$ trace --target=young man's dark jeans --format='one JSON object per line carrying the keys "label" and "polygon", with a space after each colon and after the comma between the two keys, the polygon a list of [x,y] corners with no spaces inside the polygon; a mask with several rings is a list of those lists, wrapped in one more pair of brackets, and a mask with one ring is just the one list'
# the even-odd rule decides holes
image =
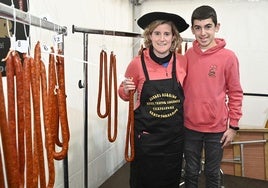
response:
{"label": "young man's dark jeans", "polygon": [[223,154],[223,149],[221,148],[222,144],[220,142],[221,136],[222,138],[223,133],[203,133],[190,130],[186,128],[185,133],[185,149],[184,153],[186,162],[185,173],[185,188],[198,188],[198,179],[200,174],[201,166],[201,160],[203,147],[204,147],[205,161],[205,166],[204,171],[206,179],[206,188],[220,188],[220,166]]}

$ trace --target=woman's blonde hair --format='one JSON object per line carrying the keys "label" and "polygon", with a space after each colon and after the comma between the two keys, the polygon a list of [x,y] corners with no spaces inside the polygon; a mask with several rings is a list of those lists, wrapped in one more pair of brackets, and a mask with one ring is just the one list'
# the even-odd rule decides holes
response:
{"label": "woman's blonde hair", "polygon": [[152,44],[152,42],[150,38],[150,36],[156,27],[163,24],[169,24],[171,26],[172,30],[173,40],[170,49],[171,52],[174,52],[177,48],[177,47],[181,45],[182,41],[182,39],[176,27],[173,22],[169,21],[161,20],[157,20],[153,22],[146,27],[143,34],[144,40],[144,42],[145,48],[149,48]]}

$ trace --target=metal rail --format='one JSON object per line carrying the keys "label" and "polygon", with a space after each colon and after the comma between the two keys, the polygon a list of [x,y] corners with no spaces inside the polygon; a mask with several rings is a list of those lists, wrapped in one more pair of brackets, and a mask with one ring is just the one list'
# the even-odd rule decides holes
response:
{"label": "metal rail", "polygon": [[58,25],[52,22],[45,20],[47,19],[37,17],[30,14],[21,10],[15,8],[11,6],[6,5],[2,3],[0,3],[0,17],[10,20],[12,20],[23,24],[30,25],[38,27],[52,31],[54,31],[61,34],[67,34],[67,27]]}
{"label": "metal rail", "polygon": [[230,163],[241,164],[242,173],[242,177],[244,177],[245,173],[244,172],[244,145],[247,144],[264,143],[265,143],[268,141],[264,139],[265,140],[259,140],[243,141],[237,141],[230,143],[233,145],[240,145],[240,156],[238,157],[233,158],[235,159],[223,159],[222,162],[226,162]]}
{"label": "metal rail", "polygon": [[[88,28],[78,27],[74,25],[72,27],[72,33],[78,32],[90,34],[108,35],[113,36],[130,37],[142,38],[142,35],[138,33],[132,32],[119,31],[109,30],[104,30],[92,29]],[[191,42],[195,39],[187,38],[183,38],[183,41],[186,42]]]}
{"label": "metal rail", "polygon": [[248,96],[255,96],[264,97],[268,97],[268,94],[252,93],[243,93],[243,95]]}

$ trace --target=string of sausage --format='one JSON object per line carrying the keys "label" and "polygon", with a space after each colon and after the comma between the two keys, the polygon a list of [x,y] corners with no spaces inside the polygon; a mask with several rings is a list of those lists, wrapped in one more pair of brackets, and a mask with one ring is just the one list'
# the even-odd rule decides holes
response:
{"label": "string of sausage", "polygon": [[[110,55],[109,77],[109,81],[108,82],[107,58],[107,54],[103,49],[100,54],[100,59],[99,80],[99,87],[98,94],[97,109],[97,113],[100,118],[104,118],[108,116],[108,123],[107,127],[108,135],[108,139],[111,143],[115,141],[117,136],[118,116],[118,107],[117,86],[116,65],[116,58],[112,51]],[[114,87],[113,86],[114,94],[113,92],[114,100],[114,119],[113,136],[112,133],[112,127],[111,123],[112,115],[111,111],[112,101],[112,82]],[[102,93],[103,83],[104,81],[105,103],[105,112],[106,113],[102,114],[100,109],[101,103]],[[104,76],[104,80],[103,82],[103,78]],[[103,73],[104,70],[104,75]]]}
{"label": "string of sausage", "polygon": [[182,54],[182,45],[180,45],[177,50],[177,53]]}
{"label": "string of sausage", "polygon": [[19,168],[20,178],[19,176],[20,182],[20,187],[24,187],[24,179],[25,161],[25,157],[24,152],[25,154],[24,139],[24,131],[25,127],[24,122],[24,97],[23,78],[23,69],[21,60],[19,56],[19,54],[14,52],[12,57],[15,69],[16,81],[16,92],[17,100],[16,98],[17,104],[17,119],[18,139],[18,143],[17,141],[18,147],[18,152]]}
{"label": "string of sausage", "polygon": [[[114,142],[116,140],[117,134],[118,115],[118,107],[117,86],[116,66],[116,58],[112,51],[110,55],[110,59],[109,78],[109,106],[109,112],[110,112],[108,116],[108,139],[110,142]],[[111,105],[112,97],[112,82],[114,83],[113,86],[114,86],[113,88],[114,94],[113,92],[114,100],[114,130],[113,128],[114,133],[112,137],[112,134],[111,122],[112,116],[111,118],[112,112],[111,114],[111,109],[112,103]]]}
{"label": "string of sausage", "polygon": [[[64,77],[64,61],[63,57],[57,58],[58,68],[55,67],[55,62],[54,55],[50,54],[49,61],[49,89],[47,89],[47,83],[45,66],[41,58],[40,44],[38,42],[35,48],[35,62],[36,74],[32,74],[35,72],[31,72],[32,76],[38,75],[36,80],[37,82],[41,80],[42,96],[43,112],[45,131],[46,144],[49,175],[47,187],[53,187],[55,180],[55,174],[54,159],[59,160],[63,159],[66,157],[68,149],[70,136],[69,131],[66,106],[66,99]],[[62,140],[62,151],[56,151],[55,145],[58,132],[59,121],[61,126]],[[41,172],[39,168],[40,182],[41,186],[45,187],[45,177],[42,170]],[[43,158],[39,159],[39,165],[42,168],[44,162]],[[40,87],[40,82],[36,85]],[[59,88],[54,89],[59,84]],[[35,146],[40,144],[38,141]],[[35,185],[35,177],[33,185]],[[57,84],[57,77],[59,82]],[[54,51],[52,48],[52,54]],[[57,74],[55,73],[57,68]],[[35,173],[34,177],[37,175]]]}
{"label": "string of sausage", "polygon": [[[17,53],[17,56],[15,60],[16,80],[17,95],[17,99],[18,103],[17,102],[18,126],[18,147],[19,151],[18,152],[19,163],[20,181],[20,186],[23,187],[24,187],[24,179],[25,161],[25,157],[24,152],[25,154],[24,139],[25,124],[24,119],[24,92],[23,88],[24,88],[23,78],[24,76],[23,71],[23,67],[19,56]],[[18,2],[20,11],[21,10],[24,11],[24,4],[23,0],[19,0]]]}
{"label": "string of sausage", "polygon": [[[68,143],[70,138],[67,114],[64,74],[64,61],[63,57],[57,58],[57,67],[54,66],[53,81],[57,76],[59,88],[57,90],[56,97],[57,101],[51,106],[58,106],[57,110],[59,115],[57,122],[61,124],[62,142],[59,144],[63,147],[61,151],[54,151],[56,142],[53,138],[54,127],[50,126],[51,118],[55,111],[50,111],[49,106],[48,94],[45,66],[41,59],[40,42],[35,47],[35,57],[31,58],[24,55],[24,63],[22,65],[19,55],[15,52],[9,52],[5,59],[6,63],[8,103],[7,115],[5,109],[5,103],[2,82],[2,76],[0,76],[0,130],[5,161],[6,172],[6,176],[8,187],[13,188],[24,187],[24,183],[28,188],[43,187],[54,187],[55,176],[54,159],[59,160],[66,157],[68,149]],[[43,144],[41,126],[41,116],[40,99],[42,98],[42,102],[45,134],[49,175],[47,186],[46,184]],[[1,167],[0,174],[0,186],[4,183],[4,177]],[[34,130],[32,131],[32,107],[33,105],[33,114]],[[0,168],[2,164],[1,155],[0,157]],[[40,94],[40,87],[41,85],[42,97]],[[16,125],[16,114],[17,116],[17,128]],[[16,77],[16,90],[15,87],[15,79]],[[55,84],[54,86],[53,93],[55,92]],[[14,108],[17,103],[17,109]],[[31,103],[32,96],[32,104]]]}
{"label": "string of sausage", "polygon": [[33,183],[33,154],[32,131],[32,127],[31,118],[32,114],[31,109],[31,94],[30,90],[31,84],[31,61],[33,61],[33,58],[27,57],[25,54],[23,61],[23,78],[24,98],[24,106],[25,114],[24,118],[25,128],[25,140],[26,156],[25,154],[26,160],[26,187],[29,188],[34,188]]}
{"label": "string of sausage", "polygon": [[[103,49],[100,54],[100,59],[99,76],[99,85],[98,92],[97,109],[97,113],[100,118],[106,118],[110,112],[109,111],[109,106],[108,87],[108,77],[107,58],[107,54]],[[103,81],[104,83],[104,87],[105,111],[103,115],[101,112],[101,103],[102,95]]]}
{"label": "string of sausage", "polygon": [[[18,125],[19,131],[18,129],[19,134],[18,141],[19,152],[18,153],[19,157],[20,177],[20,186],[24,188],[24,177],[26,173],[26,183],[27,187],[32,188],[32,181],[30,180],[33,174],[33,158],[32,151],[31,124],[30,89],[30,66],[29,62],[31,60],[24,54],[23,60],[26,65],[22,64],[19,56],[17,56],[17,60],[15,61],[16,75],[17,98],[18,104]],[[19,0],[18,2],[20,10],[24,11],[24,0]],[[26,172],[25,171],[25,163],[26,165]],[[26,76],[26,82],[24,81]],[[26,162],[25,160],[26,157]]]}
{"label": "string of sausage", "polygon": [[[177,53],[182,54],[182,45],[180,45],[177,51]],[[185,42],[184,53],[185,54],[187,50],[188,46],[188,42]]]}
{"label": "string of sausage", "polygon": [[[128,114],[127,131],[126,135],[125,152],[125,160],[129,162],[133,161],[135,156],[134,141],[134,90],[130,90],[132,91],[129,91],[129,107]],[[130,150],[129,152],[129,148],[130,146]]]}
{"label": "string of sausage", "polygon": [[38,184],[38,178],[39,176],[40,183],[40,187],[46,187],[45,176],[44,158],[43,145],[41,127],[41,119],[40,115],[41,111],[40,106],[40,74],[41,54],[40,43],[38,42],[35,47],[34,54],[34,61],[31,61],[31,85],[33,101],[34,123],[34,175],[33,184],[37,186]]}
{"label": "string of sausage", "polygon": [[[61,150],[59,151],[54,151],[53,155],[54,159],[59,160],[60,160],[64,159],[67,155],[69,144],[70,135],[69,130],[67,113],[66,102],[65,84],[64,67],[64,58],[61,56],[57,56],[57,71],[58,85],[57,94],[58,108],[59,120],[62,136],[61,134],[62,142],[57,146],[61,146]],[[59,50],[58,54],[62,55],[62,52],[60,51]],[[56,129],[59,130],[59,129],[60,128]]]}
{"label": "string of sausage", "polygon": [[[10,114],[15,111],[14,106],[14,74],[13,63],[11,53],[7,56],[6,63],[6,72],[7,78],[11,79],[7,79],[7,83],[8,91],[10,95],[8,97],[8,119],[7,116],[6,111],[4,94],[2,82],[2,75],[0,72],[0,129],[2,141],[6,171],[7,183],[9,188],[15,188],[19,187],[19,175],[18,160],[17,156],[16,141],[10,136],[14,136],[14,124],[14,118],[15,117]],[[8,122],[9,119],[12,119],[11,123]],[[13,127],[10,127],[11,124]]]}
{"label": "string of sausage", "polygon": [[53,155],[53,146],[52,131],[50,121],[50,114],[49,110],[48,97],[47,82],[45,65],[43,61],[41,61],[40,74],[41,72],[41,83],[43,111],[44,122],[45,138],[45,146],[47,151],[47,155],[48,171],[49,171],[48,176],[49,176],[48,179],[47,188],[51,188],[54,186],[55,180],[55,171]]}
{"label": "string of sausage", "polygon": [[[48,103],[49,113],[50,111],[49,121],[51,129],[54,130],[51,134],[52,134],[53,145],[55,144],[53,143],[57,143],[58,138],[57,138],[59,130],[59,115],[57,95],[55,94],[55,90],[57,86],[56,73],[55,69],[56,67],[55,63],[55,59],[54,55],[50,54],[49,58],[48,73]],[[55,51],[53,50],[55,49],[51,48],[52,53]],[[55,146],[53,146],[53,152],[55,150]]]}
{"label": "string of sausage", "polygon": [[[46,146],[47,152],[47,156],[49,175],[47,187],[54,187],[55,177],[54,159],[59,160],[63,159],[66,157],[68,149],[70,136],[68,123],[66,101],[65,87],[64,74],[64,57],[57,57],[57,67],[55,66],[55,62],[54,55],[50,54],[49,59],[49,89],[47,89],[47,83],[45,66],[43,62],[39,58],[40,64],[40,71],[41,80],[43,112],[45,129]],[[62,148],[61,151],[56,151],[55,144],[59,145],[56,140],[59,140],[58,136],[59,122],[61,126],[61,133],[62,143],[60,144]],[[40,48],[39,43],[36,46],[38,54]],[[54,51],[52,47],[52,54]]]}

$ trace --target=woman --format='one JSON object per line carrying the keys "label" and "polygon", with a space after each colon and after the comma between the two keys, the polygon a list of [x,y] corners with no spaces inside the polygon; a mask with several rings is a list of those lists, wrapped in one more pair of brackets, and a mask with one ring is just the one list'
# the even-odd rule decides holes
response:
{"label": "woman", "polygon": [[137,100],[135,104],[134,118],[135,130],[135,159],[131,162],[130,179],[130,188],[178,188],[179,186],[183,149],[184,134],[183,127],[183,106],[184,96],[182,87],[184,79],[186,75],[186,60],[182,55],[175,53],[178,46],[181,44],[182,40],[179,33],[187,29],[189,26],[184,19],[177,15],[163,12],[153,12],[144,15],[139,19],[137,23],[144,31],[144,41],[145,47],[139,56],[135,57],[129,64],[125,73],[126,78],[121,84],[119,90],[119,95],[124,101],[129,101],[129,90],[135,90],[137,95]]}

